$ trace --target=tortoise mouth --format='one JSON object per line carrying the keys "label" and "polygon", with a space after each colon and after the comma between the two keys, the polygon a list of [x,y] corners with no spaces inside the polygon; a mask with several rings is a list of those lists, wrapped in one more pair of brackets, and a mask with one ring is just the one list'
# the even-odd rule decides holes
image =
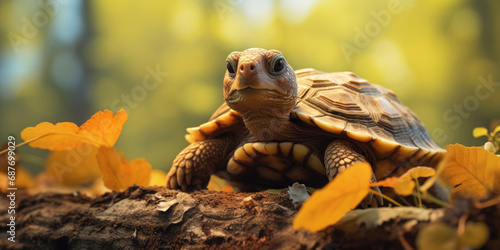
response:
{"label": "tortoise mouth", "polygon": [[226,102],[231,103],[237,103],[242,102],[247,100],[256,101],[263,101],[267,99],[270,95],[274,96],[279,95],[277,96],[282,96],[282,95],[279,91],[272,89],[259,89],[248,86],[242,89],[233,90],[230,95],[226,98]]}

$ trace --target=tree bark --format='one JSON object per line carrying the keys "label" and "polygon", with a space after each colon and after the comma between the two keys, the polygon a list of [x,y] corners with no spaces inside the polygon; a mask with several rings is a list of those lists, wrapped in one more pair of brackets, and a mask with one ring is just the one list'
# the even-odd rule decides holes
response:
{"label": "tree bark", "polygon": [[8,241],[6,225],[9,221],[10,216],[7,212],[7,195],[2,194],[0,221],[1,221],[0,244],[2,249],[111,249],[155,249],[159,248],[178,249],[304,249],[369,248],[400,249],[406,246],[415,246],[415,238],[419,228],[427,223],[419,222],[410,227],[405,221],[391,220],[374,229],[365,229],[360,226],[359,232],[347,234],[331,227],[317,233],[292,229],[292,221],[298,210],[290,200],[286,189],[277,194],[263,192],[253,193],[228,193],[203,190],[190,193],[167,190],[163,187],[140,187],[134,186],[122,192],[108,193],[96,198],[90,198],[81,194],[42,193],[31,196],[18,194],[16,213],[16,243]]}

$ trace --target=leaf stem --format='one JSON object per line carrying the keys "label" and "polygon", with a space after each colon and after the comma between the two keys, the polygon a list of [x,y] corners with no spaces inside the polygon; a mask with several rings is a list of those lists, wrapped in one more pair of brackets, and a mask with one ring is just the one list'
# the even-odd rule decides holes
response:
{"label": "leaf stem", "polygon": [[[15,148],[17,148],[29,143],[33,142],[34,141],[42,138],[46,136],[50,135],[52,134],[47,134],[45,135],[41,135],[43,136],[36,137],[30,140],[22,142],[22,143],[15,145]],[[2,151],[0,151],[0,155],[1,155],[9,151],[8,147],[7,149],[6,149]]]}
{"label": "leaf stem", "polygon": [[420,184],[418,180],[418,178],[413,178],[416,184],[416,190],[418,202],[419,208],[422,208],[422,202],[420,188]]}
{"label": "leaf stem", "polygon": [[385,199],[397,206],[402,207],[404,206],[402,205],[393,199],[388,196],[376,191],[372,189],[369,189],[370,192],[376,195],[380,196]]}
{"label": "leaf stem", "polygon": [[[425,200],[427,200],[435,203],[443,207],[449,208],[453,207],[450,204],[443,201],[437,198],[426,192],[426,193],[423,194],[422,198]],[[416,193],[412,194],[415,195],[415,194]]]}

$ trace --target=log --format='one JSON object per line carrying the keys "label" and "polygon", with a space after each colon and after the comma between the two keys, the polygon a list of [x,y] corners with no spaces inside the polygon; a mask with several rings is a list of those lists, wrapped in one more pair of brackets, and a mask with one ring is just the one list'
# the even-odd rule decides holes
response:
{"label": "log", "polygon": [[162,187],[142,187],[134,186],[122,192],[107,193],[99,197],[91,198],[77,192],[72,194],[50,193],[42,193],[33,195],[19,194],[17,198],[15,242],[8,241],[7,225],[10,216],[7,212],[7,196],[2,194],[0,219],[1,223],[0,244],[2,249],[144,249],[156,249],[160,248],[177,249],[320,249],[353,248],[373,248],[400,249],[406,246],[415,246],[415,240],[418,230],[427,223],[420,222],[410,227],[402,220],[391,220],[374,229],[363,229],[349,234],[331,227],[317,233],[292,229],[292,221],[298,210],[290,199],[286,189],[276,194],[264,192],[250,193],[230,193],[204,190],[187,193],[169,190]]}

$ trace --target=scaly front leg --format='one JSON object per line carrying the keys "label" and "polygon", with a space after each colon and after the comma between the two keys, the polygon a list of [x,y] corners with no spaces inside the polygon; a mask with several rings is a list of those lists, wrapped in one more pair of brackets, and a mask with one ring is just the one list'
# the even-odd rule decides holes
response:
{"label": "scaly front leg", "polygon": [[[338,174],[336,173],[342,173],[345,169],[354,164],[360,162],[365,162],[367,161],[365,157],[355,150],[354,145],[348,141],[339,139],[334,141],[330,143],[325,152],[324,161],[327,175],[330,181]],[[361,203],[362,207],[367,207],[367,205],[371,205],[372,207],[376,207],[379,205],[383,205],[383,201],[381,197],[378,196],[373,199],[373,194],[369,193]],[[376,182],[376,179],[373,173],[372,177],[371,182]],[[380,192],[379,188],[375,186],[374,190]]]}
{"label": "scaly front leg", "polygon": [[177,155],[169,172],[167,175],[167,180],[166,185],[168,189],[181,189],[185,191],[191,190],[195,188],[201,189],[206,187],[210,178],[210,175],[219,170],[223,170],[226,166],[230,151],[235,149],[231,149],[232,144],[230,138],[216,138],[192,143]]}

